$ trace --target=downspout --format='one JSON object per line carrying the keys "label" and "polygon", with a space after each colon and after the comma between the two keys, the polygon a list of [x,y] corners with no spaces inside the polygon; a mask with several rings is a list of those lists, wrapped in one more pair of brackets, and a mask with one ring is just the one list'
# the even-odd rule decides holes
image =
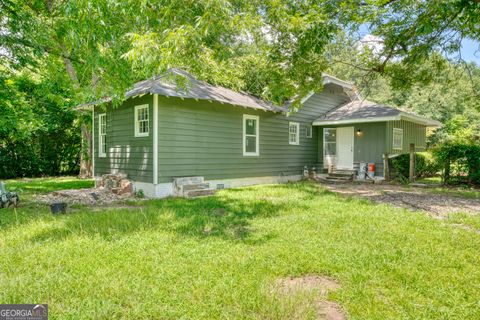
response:
{"label": "downspout", "polygon": [[158,94],[154,94],[153,97],[153,184],[156,185],[158,184]]}

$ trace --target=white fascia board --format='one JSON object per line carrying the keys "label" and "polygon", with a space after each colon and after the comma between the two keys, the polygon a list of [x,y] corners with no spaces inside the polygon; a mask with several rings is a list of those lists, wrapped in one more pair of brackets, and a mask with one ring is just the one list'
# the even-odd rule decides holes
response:
{"label": "white fascia board", "polygon": [[[346,90],[351,91],[355,91],[355,86],[354,84],[334,77],[326,74],[323,74],[323,85],[325,85],[330,83],[335,84],[340,86]],[[301,99],[301,104],[303,104],[315,94],[315,92],[311,91],[305,96],[305,97]]]}
{"label": "white fascia board", "polygon": [[154,94],[153,97],[153,184],[156,185],[158,184],[158,94]]}
{"label": "white fascia board", "polygon": [[399,115],[397,116],[382,117],[374,118],[359,118],[355,119],[335,120],[315,120],[313,123],[314,126],[336,125],[346,124],[363,123],[379,122],[400,120],[401,119]]}
{"label": "white fascia board", "polygon": [[340,86],[348,90],[352,90],[355,88],[354,84],[337,78],[326,74],[323,74],[323,82],[324,86],[326,84],[332,83]]}
{"label": "white fascia board", "polygon": [[402,111],[400,115],[402,120],[404,120],[416,123],[430,127],[441,127],[442,123],[438,121],[411,114],[406,113]]}
{"label": "white fascia board", "polygon": [[305,96],[305,97],[301,99],[301,104],[303,104],[315,94],[315,92],[311,91]]}

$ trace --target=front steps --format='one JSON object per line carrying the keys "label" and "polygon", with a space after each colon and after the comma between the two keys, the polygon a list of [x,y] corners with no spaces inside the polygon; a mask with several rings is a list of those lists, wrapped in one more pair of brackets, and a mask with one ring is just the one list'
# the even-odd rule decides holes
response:
{"label": "front steps", "polygon": [[173,183],[174,195],[187,198],[192,198],[211,195],[215,194],[216,190],[211,188],[210,189],[210,184],[204,181],[204,177],[183,177],[179,178],[174,178]]}
{"label": "front steps", "polygon": [[318,177],[319,180],[323,182],[330,183],[346,183],[353,182],[356,174],[356,170],[333,170],[332,172],[327,174],[327,175],[322,177]]}
{"label": "front steps", "polygon": [[357,179],[356,174],[357,176],[357,170],[348,170],[334,169],[331,173],[327,174],[323,174],[317,175],[316,180],[325,183],[335,184],[346,183],[368,184],[381,183],[385,180],[382,179],[384,178],[376,177],[374,179],[366,177],[366,179],[362,180]]}

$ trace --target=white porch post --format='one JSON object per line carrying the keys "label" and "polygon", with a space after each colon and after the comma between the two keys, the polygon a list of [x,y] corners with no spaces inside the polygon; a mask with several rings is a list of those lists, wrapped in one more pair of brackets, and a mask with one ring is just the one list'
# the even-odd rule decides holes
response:
{"label": "white porch post", "polygon": [[158,184],[158,94],[154,94],[153,97],[153,184],[156,185]]}

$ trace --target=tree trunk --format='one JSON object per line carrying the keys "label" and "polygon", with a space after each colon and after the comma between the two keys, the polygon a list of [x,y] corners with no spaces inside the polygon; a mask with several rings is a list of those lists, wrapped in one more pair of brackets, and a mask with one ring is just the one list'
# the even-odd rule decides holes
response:
{"label": "tree trunk", "polygon": [[[84,179],[92,177],[92,141],[91,134],[88,129],[88,128],[84,121],[81,125],[81,138],[80,165],[79,178]],[[80,87],[76,71],[72,62],[69,58],[69,53],[67,49],[61,40],[58,41],[60,47],[62,51],[62,57],[65,68],[74,87],[77,89]]]}
{"label": "tree trunk", "polygon": [[82,141],[81,146],[80,161],[80,165],[79,178],[84,179],[92,177],[92,135],[84,121],[81,126],[81,133]]}
{"label": "tree trunk", "polygon": [[415,178],[415,146],[412,142],[409,147],[410,158],[409,169],[409,182],[414,182]]}

